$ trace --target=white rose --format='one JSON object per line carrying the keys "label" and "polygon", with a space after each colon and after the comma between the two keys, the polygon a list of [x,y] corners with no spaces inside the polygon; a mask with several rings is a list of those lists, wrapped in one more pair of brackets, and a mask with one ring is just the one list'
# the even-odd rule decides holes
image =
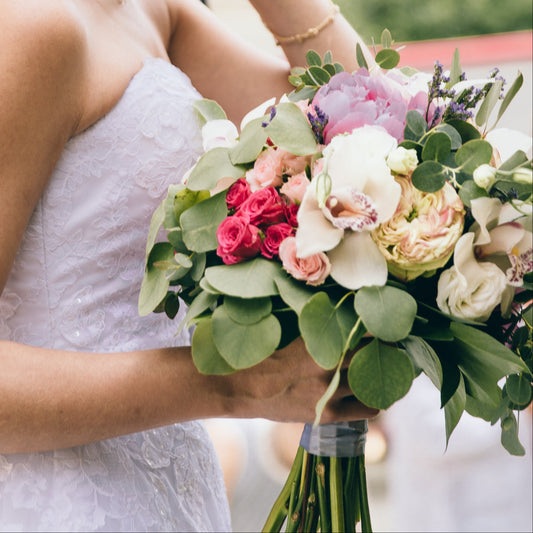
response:
{"label": "white rose", "polygon": [[481,321],[486,321],[490,316],[493,310],[502,302],[507,286],[507,278],[500,268],[490,262],[481,263],[476,260],[473,250],[474,233],[466,233],[459,240],[456,245],[454,257],[454,266],[442,273],[439,279],[438,285],[437,304],[441,311],[458,318]]}
{"label": "white rose", "polygon": [[391,170],[399,174],[408,174],[416,168],[418,164],[417,152],[413,149],[406,149],[402,147],[398,147],[389,154],[387,158],[387,164]]}
{"label": "white rose", "polygon": [[489,190],[496,181],[496,176],[497,170],[489,164],[483,164],[476,168],[473,173],[473,179],[476,185],[484,189]]}

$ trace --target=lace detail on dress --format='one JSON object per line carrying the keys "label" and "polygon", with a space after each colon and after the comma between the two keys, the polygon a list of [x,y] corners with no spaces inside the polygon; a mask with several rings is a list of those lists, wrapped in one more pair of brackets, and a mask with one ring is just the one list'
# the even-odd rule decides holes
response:
{"label": "lace detail on dress", "polygon": [[[165,315],[137,316],[137,298],[144,270],[144,251],[151,215],[171,184],[179,181],[201,153],[201,134],[191,103],[200,96],[183,73],[162,59],[147,59],[117,104],[103,119],[70,140],[31,219],[0,302],[0,338],[37,346],[92,352],[115,352],[189,343],[187,331],[175,336],[177,322],[168,320]],[[214,450],[201,423],[188,422],[74,448],[34,454],[0,456],[0,531],[229,531],[230,521],[223,480]]]}

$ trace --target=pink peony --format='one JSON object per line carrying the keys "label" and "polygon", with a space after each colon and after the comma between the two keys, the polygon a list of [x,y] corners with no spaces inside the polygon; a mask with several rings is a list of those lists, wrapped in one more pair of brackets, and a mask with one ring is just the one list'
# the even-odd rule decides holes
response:
{"label": "pink peony", "polygon": [[226,197],[226,202],[229,209],[235,209],[239,207],[251,194],[250,187],[248,183],[244,178],[240,178],[229,188]]}
{"label": "pink peony", "polygon": [[285,221],[284,207],[284,203],[276,189],[272,187],[268,187],[257,191],[251,194],[244,203],[240,206],[239,213],[246,217],[253,224],[260,226],[274,224],[280,222]]}
{"label": "pink peony", "polygon": [[342,72],[333,76],[328,84],[319,89],[313,100],[313,106],[316,106],[327,115],[328,121],[324,129],[324,140],[327,145],[334,136],[343,133],[347,133],[365,125],[377,125],[383,127],[387,132],[398,140],[402,140],[407,111],[415,108],[425,113],[425,108],[420,108],[421,104],[427,105],[427,97],[423,92],[412,96],[400,82],[378,70],[370,74],[367,69],[362,68],[354,73]]}
{"label": "pink peony", "polygon": [[217,230],[217,240],[219,244],[216,255],[220,256],[225,264],[233,264],[238,263],[247,258],[251,258],[259,253],[261,246],[261,241],[259,229],[250,223],[246,217],[235,215],[226,218],[219,226]]}
{"label": "pink peony", "polygon": [[265,232],[265,237],[262,242],[261,251],[262,255],[268,259],[272,259],[278,255],[279,251],[279,247],[282,241],[294,233],[293,227],[287,223],[280,223],[268,227]]}
{"label": "pink peony", "polygon": [[298,258],[296,254],[296,241],[294,237],[290,236],[285,239],[279,247],[279,256],[284,269],[293,277],[298,280],[305,281],[307,284],[315,286],[321,285],[327,278],[331,270],[331,265],[329,260],[325,253],[321,252],[316,253],[305,258]]}
{"label": "pink peony", "polygon": [[286,183],[284,183],[280,190],[281,193],[288,197],[292,201],[297,203],[301,203],[305,192],[310,182],[304,171],[290,177]]}

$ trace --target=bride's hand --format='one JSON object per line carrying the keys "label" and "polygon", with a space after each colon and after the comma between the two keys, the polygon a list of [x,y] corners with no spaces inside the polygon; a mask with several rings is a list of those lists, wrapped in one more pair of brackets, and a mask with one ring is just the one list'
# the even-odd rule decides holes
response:
{"label": "bride's hand", "polygon": [[[315,405],[324,394],[333,376],[333,371],[327,371],[318,366],[306,351],[303,339],[299,338],[286,347],[278,351],[258,365],[226,377],[230,401],[229,410],[236,417],[260,417],[283,422],[313,422],[315,418]],[[346,376],[347,368],[341,370],[341,379],[339,387],[324,409],[320,423],[326,423],[371,418],[377,415],[379,411],[365,406],[354,397],[347,382]]]}

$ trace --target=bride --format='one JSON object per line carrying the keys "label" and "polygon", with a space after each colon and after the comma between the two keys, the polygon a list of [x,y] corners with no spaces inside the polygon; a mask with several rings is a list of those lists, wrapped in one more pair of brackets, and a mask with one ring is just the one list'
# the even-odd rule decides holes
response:
{"label": "bride", "polygon": [[[198,0],[2,0],[0,9],[0,531],[229,531],[229,512],[216,456],[199,419],[213,417],[261,417],[284,421],[312,421],[314,404],[326,389],[330,375],[313,364],[299,340],[256,367],[228,377],[201,376],[192,365],[187,335],[174,336],[176,324],[160,314],[142,318],[137,315],[137,297],[143,274],[144,248],[150,217],[170,183],[177,181],[201,153],[201,137],[191,103],[202,96],[217,100],[236,123],[250,109],[270,97],[288,92],[288,65],[303,65],[306,50],[332,51],[335,59],[353,71],[357,36],[328,0],[250,0],[282,46],[288,61],[261,54],[221,27],[212,13]],[[351,399],[344,383],[323,415],[323,422],[370,417],[376,413]]]}

